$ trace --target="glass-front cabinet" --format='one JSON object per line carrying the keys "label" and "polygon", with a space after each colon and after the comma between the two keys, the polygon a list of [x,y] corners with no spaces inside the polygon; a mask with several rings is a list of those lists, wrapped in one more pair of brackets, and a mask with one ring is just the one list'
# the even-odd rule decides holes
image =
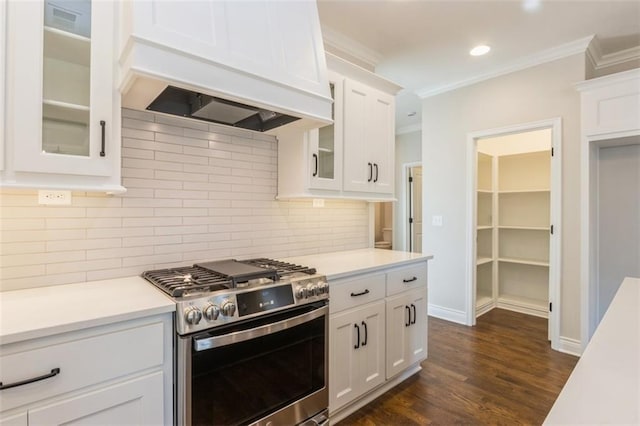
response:
{"label": "glass-front cabinet", "polygon": [[[57,186],[81,189],[86,185],[107,189],[119,187],[120,141],[120,102],[114,79],[116,60],[114,56],[116,1],[67,0],[20,1],[8,1],[7,122],[7,145],[12,154],[11,168],[17,182],[23,179],[23,186],[47,186],[46,182],[35,181],[32,173],[65,175]],[[103,178],[86,181],[71,177],[80,175]],[[3,184],[11,183],[5,174]]]}
{"label": "glass-front cabinet", "polygon": [[328,76],[330,84],[331,95],[334,101],[332,108],[332,114],[333,124],[309,131],[309,143],[310,159],[311,163],[309,169],[311,174],[310,181],[310,188],[319,189],[329,189],[340,190],[342,182],[342,149],[343,139],[342,132],[343,96],[344,78],[337,74],[329,72]]}

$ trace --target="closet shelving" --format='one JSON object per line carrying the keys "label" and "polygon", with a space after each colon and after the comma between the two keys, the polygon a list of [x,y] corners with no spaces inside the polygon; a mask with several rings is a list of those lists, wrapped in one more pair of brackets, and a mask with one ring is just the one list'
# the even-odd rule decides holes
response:
{"label": "closet shelving", "polygon": [[550,150],[495,156],[478,152],[478,175],[476,243],[477,247],[476,276],[476,312],[478,316],[495,307],[508,309],[543,317],[548,317],[549,283],[550,211]]}

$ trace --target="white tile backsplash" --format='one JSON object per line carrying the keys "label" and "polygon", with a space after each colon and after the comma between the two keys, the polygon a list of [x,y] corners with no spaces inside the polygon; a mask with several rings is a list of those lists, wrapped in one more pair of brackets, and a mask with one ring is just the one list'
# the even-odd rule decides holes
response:
{"label": "white tile backsplash", "polygon": [[275,201],[277,186],[277,142],[270,136],[207,123],[123,109],[122,176],[127,193],[117,196],[94,193],[74,192],[71,206],[41,206],[37,204],[37,191],[19,190],[1,190],[0,196],[0,291],[46,286],[138,275],[145,270],[232,257],[241,259],[255,256],[282,257],[367,247],[368,240],[368,206],[366,202],[326,200],[324,208],[313,208],[310,201]]}

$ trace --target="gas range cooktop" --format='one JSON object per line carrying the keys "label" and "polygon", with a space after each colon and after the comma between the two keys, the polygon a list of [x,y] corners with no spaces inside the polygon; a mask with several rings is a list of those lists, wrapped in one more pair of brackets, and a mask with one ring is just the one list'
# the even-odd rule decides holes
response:
{"label": "gas range cooktop", "polygon": [[276,311],[328,299],[329,288],[324,276],[316,273],[314,268],[292,264],[268,258],[240,260],[232,259],[200,263],[190,266],[170,268],[143,272],[142,276],[176,301],[176,327],[178,334],[187,334]]}

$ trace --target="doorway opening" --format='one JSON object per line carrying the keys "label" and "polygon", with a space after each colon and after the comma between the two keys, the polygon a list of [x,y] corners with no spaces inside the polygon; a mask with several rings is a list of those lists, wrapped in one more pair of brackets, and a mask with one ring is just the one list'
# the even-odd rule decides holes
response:
{"label": "doorway opening", "polygon": [[587,240],[589,272],[589,285],[585,295],[588,304],[585,310],[587,332],[583,338],[583,346],[589,341],[623,280],[627,276],[635,277],[640,276],[640,135],[589,141],[589,190],[589,195],[586,200],[589,217],[587,224],[588,234],[582,236]]}
{"label": "doorway opening", "polygon": [[374,238],[374,248],[393,250],[393,202],[376,202],[374,207],[375,211]]}
{"label": "doorway opening", "polygon": [[469,203],[468,242],[468,323],[473,326],[477,317],[497,307],[549,319],[548,337],[554,349],[558,346],[560,299],[559,295],[560,237],[560,193],[561,189],[560,168],[560,119],[544,121],[469,134],[469,170],[468,197]]}
{"label": "doorway opening", "polygon": [[418,253],[422,253],[422,238],[423,234],[422,219],[422,165],[407,165],[407,189],[406,193],[407,205],[407,219],[406,217],[407,233],[408,251]]}

